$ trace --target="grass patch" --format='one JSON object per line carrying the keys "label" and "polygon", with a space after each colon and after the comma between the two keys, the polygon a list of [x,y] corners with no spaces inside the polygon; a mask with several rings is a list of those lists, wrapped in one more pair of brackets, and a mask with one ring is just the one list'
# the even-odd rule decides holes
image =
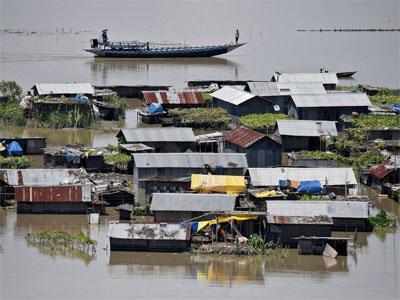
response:
{"label": "grass patch", "polygon": [[267,128],[275,125],[276,121],[279,120],[288,119],[288,116],[284,114],[278,114],[267,113],[263,114],[251,114],[240,117],[240,123],[248,128],[257,129]]}
{"label": "grass patch", "polygon": [[353,123],[356,128],[365,129],[372,129],[393,128],[400,128],[400,118],[399,116],[383,115],[362,115],[356,118],[353,118]]}
{"label": "grass patch", "polygon": [[28,168],[31,166],[31,162],[29,158],[25,156],[13,157],[6,157],[0,156],[0,168],[9,169],[21,169]]}
{"label": "grass patch", "polygon": [[224,109],[220,108],[189,108],[185,109],[172,109],[168,111],[169,115],[180,120],[180,123],[183,125],[198,127],[224,128],[227,128],[231,120],[230,116]]}
{"label": "grass patch", "polygon": [[395,91],[389,89],[383,88],[385,89],[381,89],[376,95],[370,97],[371,102],[375,105],[380,105],[399,104],[400,102],[400,95],[396,94]]}

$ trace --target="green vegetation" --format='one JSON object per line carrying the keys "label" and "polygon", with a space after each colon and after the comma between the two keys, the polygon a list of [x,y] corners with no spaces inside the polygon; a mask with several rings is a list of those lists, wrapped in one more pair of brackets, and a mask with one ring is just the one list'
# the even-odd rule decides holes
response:
{"label": "green vegetation", "polygon": [[353,118],[353,123],[356,128],[365,129],[373,129],[394,128],[400,128],[400,118],[399,116],[383,115],[362,115],[356,118]]}
{"label": "green vegetation", "polygon": [[35,114],[34,119],[34,125],[38,127],[53,128],[87,128],[92,126],[95,121],[92,115],[87,113],[88,112],[82,111],[77,106],[73,110],[66,112],[62,111],[46,112],[39,112]]}
{"label": "green vegetation", "polygon": [[33,246],[39,248],[40,251],[50,255],[67,255],[68,253],[73,256],[79,257],[88,262],[89,262],[96,252],[96,248],[97,242],[81,231],[77,234],[73,234],[62,231],[52,231],[44,231],[33,233],[28,233],[25,238],[29,246]]}
{"label": "green vegetation", "polygon": [[269,127],[274,126],[277,120],[288,119],[288,116],[284,114],[278,114],[267,113],[263,114],[251,114],[240,117],[240,123],[245,126],[254,129],[260,129]]}
{"label": "green vegetation", "polygon": [[378,230],[394,228],[396,225],[396,221],[394,217],[388,215],[384,210],[380,210],[380,212],[375,216],[373,216],[369,217],[369,222]]}
{"label": "green vegetation", "polygon": [[379,91],[377,95],[371,96],[370,97],[371,102],[376,105],[393,104],[400,103],[400,95],[397,94],[392,90],[384,88]]}
{"label": "green vegetation", "polygon": [[333,160],[346,165],[351,164],[351,160],[336,153],[331,152],[313,151],[304,151],[300,153],[300,157],[308,158],[324,160]]}
{"label": "green vegetation", "polygon": [[0,156],[0,168],[11,169],[21,169],[28,168],[31,166],[31,162],[28,157],[24,156],[16,157],[6,157]]}
{"label": "green vegetation", "polygon": [[353,166],[357,168],[363,168],[382,163],[386,158],[378,151],[376,150],[370,150],[360,155],[351,157]]}
{"label": "green vegetation", "polygon": [[127,107],[128,106],[126,101],[118,96],[116,95],[112,95],[114,96],[107,96],[103,98],[103,101],[106,103],[110,104],[116,108],[122,111],[125,111]]}
{"label": "green vegetation", "polygon": [[104,155],[105,162],[110,165],[117,166],[126,165],[130,162],[131,158],[131,156],[127,154],[116,152],[111,152],[113,153],[108,153]]}
{"label": "green vegetation", "polygon": [[316,201],[321,200],[321,196],[320,195],[304,194],[303,194],[300,199],[300,200],[311,201]]}
{"label": "green vegetation", "polygon": [[2,80],[1,82],[0,80],[0,92],[2,95],[10,98],[9,101],[12,102],[19,102],[20,98],[22,95],[22,88],[14,81],[6,81]]}
{"label": "green vegetation", "polygon": [[197,128],[209,127],[212,128],[227,128],[231,120],[231,118],[225,110],[221,108],[190,108],[186,109],[172,109],[168,111],[169,115],[176,119],[178,119],[181,125],[190,126]]}
{"label": "green vegetation", "polygon": [[26,120],[24,115],[24,111],[22,107],[16,102],[10,101],[3,103],[0,104],[0,124],[5,127],[10,126],[23,126],[26,124]]}

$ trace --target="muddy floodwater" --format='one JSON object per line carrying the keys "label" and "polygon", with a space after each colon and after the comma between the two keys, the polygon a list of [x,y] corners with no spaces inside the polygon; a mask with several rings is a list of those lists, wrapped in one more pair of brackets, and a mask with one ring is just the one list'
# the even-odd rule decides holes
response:
{"label": "muddy floodwater", "polygon": [[[333,1],[313,0],[150,0],[146,1],[106,0],[41,0],[39,5],[33,0],[0,0],[0,79],[15,80],[27,89],[37,82],[91,82],[97,84],[163,84],[184,85],[186,80],[201,79],[243,79],[268,80],[274,71],[297,72],[318,72],[322,66],[334,71],[358,71],[354,81],[341,81],[345,84],[363,83],[396,88],[400,88],[400,58],[399,54],[400,32],[298,32],[297,29],[343,28],[348,29],[356,28],[389,29],[400,28],[400,5],[398,0],[337,0]],[[100,30],[108,27],[110,40],[133,40],[182,43],[200,45],[233,42],[236,28],[240,29],[240,40],[249,44],[228,54],[213,58],[144,60],[136,59],[119,60],[111,59],[96,59],[82,50],[90,46],[90,39],[98,37]]]}
{"label": "muddy floodwater", "polygon": [[[290,250],[286,258],[245,257],[205,255],[121,252],[109,253],[107,241],[107,222],[111,217],[102,216],[100,225],[87,225],[86,216],[18,215],[12,210],[0,210],[0,299],[174,299],[364,299],[400,299],[400,231],[385,234],[369,233],[359,233],[355,247],[348,257],[329,259],[318,256],[299,256],[295,250]],[[91,256],[86,254],[72,253],[68,251],[55,253],[48,249],[29,245],[25,239],[26,234],[49,229],[67,231],[72,233],[85,232],[98,242],[96,256]],[[400,205],[389,199],[380,199],[375,201],[376,206],[396,215],[400,222]]]}

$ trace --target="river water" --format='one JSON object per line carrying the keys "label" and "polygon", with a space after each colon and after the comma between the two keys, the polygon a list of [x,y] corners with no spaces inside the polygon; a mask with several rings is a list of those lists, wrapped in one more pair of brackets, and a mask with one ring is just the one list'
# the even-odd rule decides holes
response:
{"label": "river water", "polygon": [[[341,28],[400,28],[400,5],[398,0],[337,0],[333,1],[313,0],[167,0],[128,1],[124,0],[43,0],[39,2],[28,0],[0,0],[0,79],[15,80],[27,89],[37,82],[89,82],[99,84],[171,84],[179,86],[192,79],[245,79],[266,80],[276,70],[291,72],[316,72],[323,66],[335,71],[358,70],[357,80],[344,83],[361,83],[400,88],[400,32],[394,32],[297,32],[296,29]],[[108,27],[111,40],[130,40],[182,42],[189,44],[209,44],[231,42],[236,28],[240,29],[240,40],[249,43],[245,46],[226,55],[208,59],[126,60],[94,59],[82,50],[89,47],[89,40],[98,36],[99,30]]]}
{"label": "river water", "polygon": [[[290,250],[286,258],[245,257],[180,254],[109,252],[106,237],[108,216],[101,217],[101,225],[87,225],[86,216],[17,215],[13,210],[0,210],[0,299],[173,299],[363,299],[400,299],[400,232],[382,234],[370,233],[359,233],[355,249],[349,256],[336,259],[327,259],[320,256],[299,256],[295,250]],[[44,230],[62,230],[75,233],[82,231],[86,232],[98,242],[96,257],[73,254],[68,252],[55,254],[50,251],[28,245],[24,238],[27,233],[38,232]],[[389,199],[375,200],[376,206],[396,215],[400,222],[400,205]]]}

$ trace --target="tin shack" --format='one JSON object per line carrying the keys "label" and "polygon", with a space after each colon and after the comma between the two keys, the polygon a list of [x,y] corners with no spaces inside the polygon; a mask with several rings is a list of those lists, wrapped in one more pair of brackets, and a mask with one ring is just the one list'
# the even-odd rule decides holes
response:
{"label": "tin shack", "polygon": [[320,73],[285,73],[275,72],[271,80],[276,82],[283,83],[294,83],[305,82],[322,83],[326,90],[335,90],[338,83],[338,79],[336,73],[324,73],[326,72]]}
{"label": "tin shack", "polygon": [[363,93],[341,92],[336,93],[320,94],[318,95],[314,94],[292,95],[289,103],[288,114],[291,118],[303,120],[321,120],[338,121],[342,115],[350,115],[354,113],[365,114],[369,112],[368,108],[372,105],[367,95]]}
{"label": "tin shack", "polygon": [[235,153],[141,153],[139,154],[133,154],[133,187],[136,201],[142,204],[148,203],[153,193],[162,192],[182,192],[190,190],[191,174],[205,174],[210,173],[222,175],[244,175],[247,169],[247,162],[245,154]]}
{"label": "tin shack", "polygon": [[[327,216],[332,219],[332,230],[337,231],[352,231],[367,232],[373,230],[368,220],[369,216],[369,203],[366,201],[336,201],[332,200],[320,201],[289,201],[273,200],[266,202],[267,210],[267,214],[274,216],[280,216],[291,217],[295,216],[300,217],[304,217]],[[310,234],[305,234],[306,236],[310,236]]]}
{"label": "tin shack", "polygon": [[253,94],[272,102],[273,105],[278,105],[281,113],[287,114],[288,112],[289,101],[291,100],[291,95],[306,94],[325,94],[327,93],[324,87],[321,82],[280,82],[258,81],[248,81],[249,92]]}
{"label": "tin shack", "polygon": [[241,116],[249,114],[255,114],[270,113],[274,112],[273,104],[269,101],[253,94],[243,91],[237,89],[229,86],[225,86],[211,94],[212,98],[212,102],[214,107],[219,107],[225,109],[230,115],[237,116]]}
{"label": "tin shack", "polygon": [[78,95],[83,95],[89,97],[93,97],[95,93],[94,87],[89,83],[37,83],[31,88],[33,96],[37,96],[44,97],[48,96],[53,97],[59,97],[63,96],[68,97],[74,97]]}
{"label": "tin shack", "polygon": [[206,99],[210,97],[205,93],[199,90],[187,89],[178,91],[174,89],[168,89],[170,90],[150,91],[142,91],[146,106],[151,104],[156,103],[161,104],[165,108],[189,108],[205,106],[206,104]]}
{"label": "tin shack", "polygon": [[150,210],[153,212],[155,218],[155,222],[178,223],[202,216],[208,213],[219,212],[233,212],[235,207],[236,197],[237,196],[224,194],[213,194],[191,193],[153,193]]}
{"label": "tin shack", "polygon": [[194,149],[196,145],[196,139],[192,129],[188,128],[163,127],[161,128],[142,128],[122,129],[118,132],[117,137],[120,144],[143,144],[154,149],[155,152],[184,152],[190,149]]}
{"label": "tin shack", "polygon": [[332,137],[336,137],[338,134],[335,121],[321,121],[299,120],[277,120],[276,127],[273,136],[276,141],[281,143],[283,152],[307,150],[319,150],[321,151],[325,149],[327,141]]}
{"label": "tin shack", "polygon": [[91,185],[86,179],[86,172],[80,169],[4,169],[0,171],[0,177],[3,184],[13,187],[17,204],[17,213],[86,213],[91,203]]}
{"label": "tin shack", "polygon": [[358,188],[358,183],[352,168],[294,168],[278,167],[276,168],[249,168],[250,185],[254,188],[270,188],[277,189],[281,180],[285,181],[290,180],[298,181],[299,182],[316,180],[320,182],[321,186],[325,186],[327,193],[333,192],[339,195],[356,195]]}
{"label": "tin shack", "polygon": [[225,152],[245,153],[249,167],[269,167],[278,166],[281,164],[282,152],[282,148],[280,144],[266,135],[245,127],[239,127],[231,131],[226,132],[224,136],[225,140]]}

